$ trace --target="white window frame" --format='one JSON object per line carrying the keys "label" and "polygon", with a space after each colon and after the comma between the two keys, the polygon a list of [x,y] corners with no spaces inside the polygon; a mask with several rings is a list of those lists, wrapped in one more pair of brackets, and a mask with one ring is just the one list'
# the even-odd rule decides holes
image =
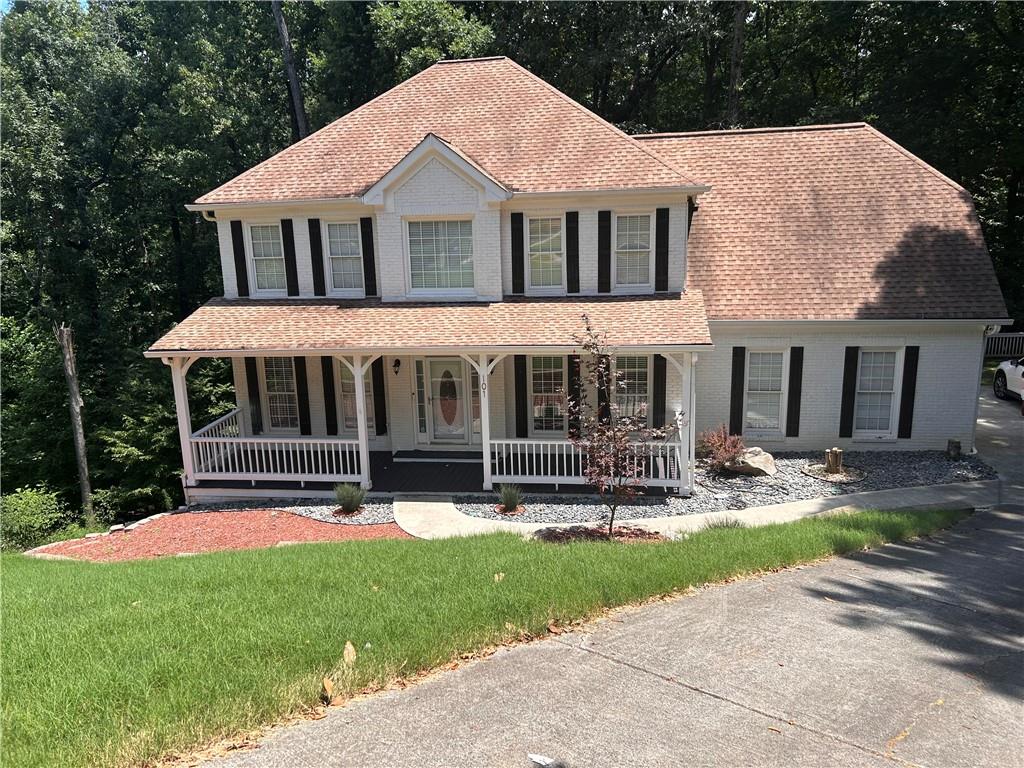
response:
{"label": "white window frame", "polygon": [[619,397],[618,382],[619,362],[620,358],[643,358],[646,362],[646,369],[647,385],[645,414],[646,424],[649,428],[652,423],[653,370],[652,355],[646,354],[625,354],[613,357],[611,390],[609,402],[615,401]]}
{"label": "white window frame", "polygon": [[[528,369],[529,425],[529,435],[540,437],[555,437],[567,435],[569,417],[568,410],[568,361],[566,356],[552,355],[530,355],[527,357]],[[534,386],[534,361],[536,357],[561,358],[562,366],[562,373],[563,425],[561,429],[553,430],[535,429],[533,410]]]}
{"label": "white window frame", "polygon": [[[742,436],[762,439],[783,439],[785,435],[785,429],[787,414],[786,409],[787,405],[789,369],[789,348],[771,347],[773,348],[748,348],[746,353],[744,373],[744,386]],[[751,367],[750,358],[753,353],[782,353],[782,370],[780,395],[779,425],[777,429],[760,429],[748,428],[747,421],[749,410],[750,376]]]}
{"label": "white window frame", "polygon": [[[902,389],[902,378],[904,359],[904,347],[884,346],[867,346],[859,348],[858,353],[854,393],[853,420],[853,427],[852,440],[857,441],[869,442],[874,441],[893,441],[897,439],[898,421]],[[895,352],[892,399],[890,407],[889,431],[856,429],[857,412],[857,400],[860,394],[860,374],[863,356],[865,352]]]}
{"label": "white window frame", "polygon": [[[278,434],[299,434],[301,428],[300,407],[297,386],[297,380],[295,368],[295,362],[293,357],[280,356],[275,358],[267,357],[259,358],[258,371],[260,388],[261,414],[263,431]],[[271,413],[269,403],[269,389],[266,377],[266,362],[270,359],[283,359],[288,361],[292,370],[297,423],[295,427],[273,427],[271,419]]]}
{"label": "white window frame", "polygon": [[[525,268],[525,295],[554,296],[566,295],[566,225],[564,212],[552,212],[537,211],[523,213],[523,237]],[[562,246],[560,257],[561,278],[559,285],[543,286],[532,286],[532,266],[530,250],[530,220],[559,219],[561,228]]]}
{"label": "white window frame", "polygon": [[[630,210],[617,210],[612,212],[611,243],[611,279],[612,293],[633,294],[654,293],[655,251],[655,224],[656,216],[654,210]],[[618,218],[622,216],[649,216],[649,237],[648,278],[646,283],[619,283],[617,264],[618,257],[617,240]]]}
{"label": "white window frame", "polygon": [[[243,238],[245,247],[247,279],[250,291],[250,296],[257,297],[287,297],[287,259],[285,255],[283,231],[279,219],[252,219],[243,221]],[[257,287],[256,268],[251,228],[264,226],[272,226],[277,228],[280,237],[282,252],[282,262],[285,272],[285,287],[281,289],[261,289]]]}
{"label": "white window frame", "polygon": [[[358,424],[348,428],[345,423],[345,416],[343,383],[344,373],[348,372],[352,376],[354,385],[355,376],[344,363],[335,359],[333,361],[335,384],[335,395],[338,418],[339,435],[354,435],[358,433]],[[365,401],[367,428],[370,439],[375,436],[375,415],[372,379],[372,366],[365,371],[364,378]],[[358,418],[358,412],[354,415]],[[348,358],[350,363],[352,358]]]}
{"label": "white window frame", "polygon": [[[338,220],[321,220],[321,237],[324,265],[325,285],[328,296],[348,298],[365,298],[365,275],[363,271],[363,256],[362,233],[361,225],[359,220]],[[329,230],[330,225],[355,225],[358,234],[360,273],[360,288],[340,289],[335,287],[333,281],[333,271],[331,262]]]}
{"label": "white window frame", "polygon": [[[477,285],[476,270],[478,255],[477,250],[477,229],[475,225],[475,217],[471,215],[426,215],[403,217],[402,221],[403,241],[403,249],[405,264],[405,275],[407,295],[413,297],[477,297]],[[414,288],[412,278],[410,236],[410,224],[414,222],[441,222],[470,221],[473,251],[472,258],[474,277],[474,286],[467,288]]]}

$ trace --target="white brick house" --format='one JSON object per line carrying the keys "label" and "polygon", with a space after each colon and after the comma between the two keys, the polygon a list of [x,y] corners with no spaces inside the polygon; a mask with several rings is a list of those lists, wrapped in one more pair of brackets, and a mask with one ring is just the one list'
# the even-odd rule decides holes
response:
{"label": "white brick house", "polygon": [[[218,227],[225,295],[194,312],[146,351],[172,368],[188,499],[326,493],[340,480],[391,491],[398,462],[462,462],[474,488],[505,481],[556,486],[582,483],[581,458],[570,442],[566,401],[579,385],[576,341],[584,313],[606,334],[629,389],[606,394],[628,408],[644,401],[650,422],[671,427],[667,441],[639,446],[651,486],[686,494],[691,488],[695,432],[722,424],[771,450],[798,450],[840,445],[907,449],[942,448],[950,437],[973,446],[976,386],[985,327],[1006,315],[969,197],[959,187],[866,125],[629,137],[504,57],[439,63],[189,205]],[[231,358],[238,409],[197,430],[188,415],[187,371],[201,357]],[[424,490],[461,490],[441,473]]]}

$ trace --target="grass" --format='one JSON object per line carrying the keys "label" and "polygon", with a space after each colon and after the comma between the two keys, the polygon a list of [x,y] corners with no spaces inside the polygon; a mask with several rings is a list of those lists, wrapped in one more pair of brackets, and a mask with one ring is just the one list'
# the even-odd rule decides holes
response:
{"label": "grass", "polygon": [[[592,616],[607,608],[741,574],[778,568],[931,532],[956,522],[961,512],[867,512],[759,528],[706,530],[682,541],[659,544],[582,543],[558,546],[525,541],[507,534],[439,541],[387,540],[307,545],[115,564],[44,561],[11,554],[2,557],[3,740],[0,761],[5,766],[129,766],[255,728],[316,702],[324,675],[333,675],[337,692],[347,694],[409,676],[518,635],[519,629],[541,635],[550,621],[565,622]],[[341,662],[346,640],[359,652],[351,668]]]}

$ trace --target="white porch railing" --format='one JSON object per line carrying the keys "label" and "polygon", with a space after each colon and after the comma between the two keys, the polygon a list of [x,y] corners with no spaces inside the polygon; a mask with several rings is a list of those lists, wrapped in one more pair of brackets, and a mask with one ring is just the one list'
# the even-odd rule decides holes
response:
{"label": "white porch railing", "polygon": [[985,357],[1024,357],[1024,332],[994,333],[986,337],[986,344]]}
{"label": "white porch railing", "polygon": [[[490,455],[493,482],[557,484],[587,484],[584,469],[585,455],[581,449],[566,440],[520,439],[491,439]],[[693,488],[686,453],[682,441],[633,443],[634,457],[647,486],[679,489],[679,493],[688,493]]]}
{"label": "white porch railing", "polygon": [[359,441],[355,439],[263,436],[241,437],[240,410],[236,409],[192,434],[190,440],[195,479],[346,482],[358,482],[364,479],[359,454]]}

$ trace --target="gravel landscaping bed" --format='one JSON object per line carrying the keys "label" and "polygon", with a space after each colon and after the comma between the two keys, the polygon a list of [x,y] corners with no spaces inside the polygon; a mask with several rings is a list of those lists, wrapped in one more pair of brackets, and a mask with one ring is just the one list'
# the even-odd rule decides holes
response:
{"label": "gravel landscaping bed", "polygon": [[189,508],[191,512],[269,509],[280,510],[323,522],[350,525],[374,525],[394,522],[393,504],[390,500],[370,498],[363,506],[359,513],[351,516],[334,516],[333,511],[338,508],[338,504],[328,500],[316,499],[280,499],[261,504],[253,501],[218,504],[197,505]]}
{"label": "gravel landscaping bed", "polygon": [[[655,496],[641,497],[632,504],[618,508],[616,521],[742,509],[799,500],[876,490],[996,479],[996,472],[976,457],[964,457],[955,461],[947,459],[941,451],[844,452],[844,464],[866,471],[867,475],[862,481],[841,484],[829,482],[806,475],[801,470],[807,463],[821,462],[821,452],[795,452],[774,454],[778,473],[772,477],[713,476],[698,462],[694,495],[689,498]],[[497,494],[458,498],[455,505],[462,513],[476,517],[531,523],[583,523],[601,521],[606,509],[594,496],[524,494],[525,513],[514,516],[505,516],[495,511]]]}

